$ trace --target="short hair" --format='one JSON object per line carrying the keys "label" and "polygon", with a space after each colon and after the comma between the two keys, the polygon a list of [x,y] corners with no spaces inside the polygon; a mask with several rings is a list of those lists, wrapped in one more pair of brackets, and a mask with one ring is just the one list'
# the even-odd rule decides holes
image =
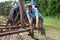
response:
{"label": "short hair", "polygon": [[31,7],[32,9],[32,5],[29,5],[26,7],[30,8]]}

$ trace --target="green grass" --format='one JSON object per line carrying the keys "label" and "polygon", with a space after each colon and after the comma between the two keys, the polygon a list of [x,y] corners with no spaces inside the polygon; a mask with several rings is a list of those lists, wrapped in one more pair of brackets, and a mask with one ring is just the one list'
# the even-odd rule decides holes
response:
{"label": "green grass", "polygon": [[60,28],[60,17],[59,19],[56,17],[45,17],[44,20],[44,25],[46,25],[51,26],[56,28]]}

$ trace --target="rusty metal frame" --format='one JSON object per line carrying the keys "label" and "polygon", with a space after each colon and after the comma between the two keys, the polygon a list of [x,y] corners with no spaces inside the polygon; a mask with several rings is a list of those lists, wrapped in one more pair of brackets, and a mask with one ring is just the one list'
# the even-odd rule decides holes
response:
{"label": "rusty metal frame", "polygon": [[23,22],[25,21],[23,20],[24,18],[24,16],[23,12],[24,14],[23,5],[22,0],[19,0],[19,3],[20,15],[21,26],[25,25],[24,24]]}
{"label": "rusty metal frame", "polygon": [[[23,24],[24,20],[24,14],[22,13],[24,13],[22,0],[19,0],[19,4],[20,16],[21,26],[17,27],[0,27],[0,37],[3,36],[14,34],[20,33],[28,31],[30,31],[30,28],[25,29],[23,28],[24,26],[24,22]],[[9,29],[13,29],[14,30],[9,30]],[[2,25],[0,26],[4,26],[6,25]],[[7,30],[8,30],[8,31],[7,32]]]}

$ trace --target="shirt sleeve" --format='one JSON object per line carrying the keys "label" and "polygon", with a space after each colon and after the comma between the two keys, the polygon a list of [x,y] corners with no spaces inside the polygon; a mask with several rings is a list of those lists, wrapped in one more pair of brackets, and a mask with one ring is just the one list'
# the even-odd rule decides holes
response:
{"label": "shirt sleeve", "polygon": [[41,15],[38,10],[38,9],[34,7],[33,9],[35,13],[35,16],[41,16]]}
{"label": "shirt sleeve", "polygon": [[40,16],[40,14],[37,8],[35,8],[35,16]]}
{"label": "shirt sleeve", "polygon": [[27,18],[30,19],[31,18],[28,11],[26,11]]}

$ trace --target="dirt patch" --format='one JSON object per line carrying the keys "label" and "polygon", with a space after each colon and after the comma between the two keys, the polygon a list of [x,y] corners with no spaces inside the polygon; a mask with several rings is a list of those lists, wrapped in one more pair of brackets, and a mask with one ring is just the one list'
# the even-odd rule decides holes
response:
{"label": "dirt patch", "polygon": [[47,39],[50,38],[48,39],[56,40],[60,40],[60,30],[55,29],[50,27],[45,27]]}

